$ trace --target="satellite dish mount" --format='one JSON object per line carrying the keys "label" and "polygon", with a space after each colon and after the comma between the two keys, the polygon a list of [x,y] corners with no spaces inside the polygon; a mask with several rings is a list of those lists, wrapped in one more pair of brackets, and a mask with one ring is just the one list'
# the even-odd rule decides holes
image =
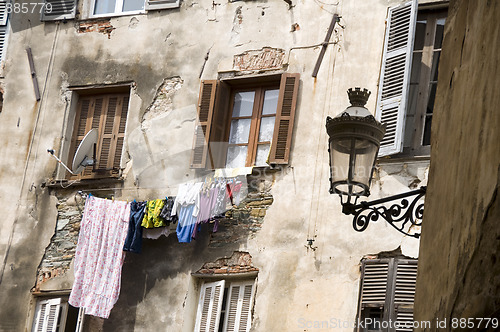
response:
{"label": "satellite dish mount", "polygon": [[77,149],[72,163],[72,170],[68,167],[54,154],[56,152],[52,149],[48,149],[47,152],[59,162],[67,171],[73,175],[77,175],[81,173],[87,166],[92,166],[95,172],[95,166],[97,162],[96,157],[96,147],[97,143],[98,133],[96,129],[91,129],[84,137]]}

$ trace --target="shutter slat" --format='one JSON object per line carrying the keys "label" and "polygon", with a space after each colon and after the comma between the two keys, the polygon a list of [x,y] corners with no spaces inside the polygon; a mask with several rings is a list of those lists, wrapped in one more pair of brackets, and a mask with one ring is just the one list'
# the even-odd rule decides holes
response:
{"label": "shutter slat", "polygon": [[[384,156],[401,152],[403,147],[404,128],[404,124],[409,83],[415,27],[416,26],[417,0],[412,1],[399,6],[390,8],[388,16],[385,40],[376,111],[377,119],[383,123],[395,125],[395,129],[391,128],[387,130],[379,151],[379,156]],[[393,105],[389,106],[384,102],[389,100],[396,101]]]}
{"label": "shutter slat", "polygon": [[6,4],[7,6],[7,1],[5,0],[0,0],[0,24],[1,26],[5,26],[7,23],[9,14],[7,11]]}
{"label": "shutter slat", "polygon": [[44,21],[59,20],[70,19],[75,18],[76,8],[76,0],[45,0],[45,5],[44,10],[41,15],[41,20]]}
{"label": "shutter slat", "polygon": [[278,103],[273,138],[271,145],[269,159],[269,164],[288,164],[290,151],[293,127],[297,101],[300,76],[299,74],[283,74],[281,78],[280,90],[278,99]]}
{"label": "shutter slat", "polygon": [[385,301],[387,289],[388,281],[388,274],[389,264],[386,262],[365,262],[364,266],[363,279],[361,293],[361,305],[362,307],[367,304],[378,304],[383,305]]}

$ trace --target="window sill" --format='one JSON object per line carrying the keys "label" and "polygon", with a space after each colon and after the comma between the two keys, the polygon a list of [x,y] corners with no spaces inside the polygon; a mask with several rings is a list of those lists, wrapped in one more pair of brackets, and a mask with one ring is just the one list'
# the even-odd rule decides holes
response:
{"label": "window sill", "polygon": [[89,187],[95,188],[99,186],[106,187],[111,185],[115,186],[119,184],[123,184],[125,178],[121,177],[107,177],[109,178],[89,179],[72,180],[64,179],[50,179],[47,181],[42,183],[42,188],[45,187],[56,189],[76,188]]}
{"label": "window sill", "polygon": [[418,162],[430,162],[430,156],[428,155],[424,155],[420,156],[401,154],[397,154],[397,155],[382,157],[377,159],[377,164],[380,165],[399,163]]}
{"label": "window sill", "polygon": [[129,16],[146,14],[148,12],[145,10],[141,10],[137,11],[123,12],[116,13],[112,13],[95,15],[91,15],[87,17],[83,17],[79,19],[81,20],[88,20],[104,18],[112,18],[116,17]]}

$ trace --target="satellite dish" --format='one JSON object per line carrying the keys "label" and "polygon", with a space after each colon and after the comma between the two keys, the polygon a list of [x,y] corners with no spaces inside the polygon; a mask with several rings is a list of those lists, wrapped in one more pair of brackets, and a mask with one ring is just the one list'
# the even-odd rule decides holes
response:
{"label": "satellite dish", "polygon": [[73,160],[72,165],[73,174],[78,174],[82,172],[86,166],[94,166],[95,162],[95,147],[97,143],[98,133],[96,129],[91,129],[85,136],[79,145],[77,149]]}

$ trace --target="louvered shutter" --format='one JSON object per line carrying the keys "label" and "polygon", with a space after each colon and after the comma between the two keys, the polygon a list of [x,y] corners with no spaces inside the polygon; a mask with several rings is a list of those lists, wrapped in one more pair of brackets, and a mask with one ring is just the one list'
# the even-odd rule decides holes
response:
{"label": "louvered shutter", "polygon": [[44,9],[41,16],[41,20],[44,21],[71,19],[75,18],[76,8],[76,0],[45,0],[45,4]]}
{"label": "louvered shutter", "polygon": [[198,106],[198,121],[196,125],[191,159],[191,168],[205,168],[208,149],[208,143],[210,140],[210,136],[212,120],[215,102],[215,96],[217,84],[217,81],[213,80],[206,80],[201,82],[200,92]]}
{"label": "louvered shutter", "polygon": [[287,164],[289,160],[291,142],[298,91],[300,78],[300,74],[283,74],[281,78],[280,89],[273,138],[271,145],[269,159],[269,164]]}
{"label": "louvered shutter", "polygon": [[229,289],[225,319],[223,332],[249,332],[251,325],[251,308],[253,303],[254,291],[254,281],[246,281],[244,282],[239,282],[231,283]]}
{"label": "louvered shutter", "polygon": [[146,9],[149,10],[165,9],[170,8],[176,8],[180,6],[180,0],[147,0],[146,5]]}
{"label": "louvered shutter", "polygon": [[6,9],[6,4],[9,2],[6,0],[0,0],[0,61],[4,60],[6,49],[7,40],[8,24],[8,18],[9,14]]}
{"label": "louvered shutter", "polygon": [[221,308],[223,300],[225,281],[221,280],[216,282],[204,283],[201,289],[196,319],[195,332],[215,332],[219,330]]}
{"label": "louvered shutter", "polygon": [[398,327],[395,331],[412,331],[411,325],[413,321],[413,311],[417,271],[417,260],[396,260],[395,264],[396,266],[395,281],[393,301],[394,303],[395,319],[398,323]]}
{"label": "louvered shutter", "polygon": [[55,299],[43,300],[38,302],[35,314],[35,320],[33,330],[35,332],[56,332],[57,328],[58,319],[60,311],[61,299],[59,298],[53,298]]}
{"label": "louvered shutter", "polygon": [[129,94],[120,94],[85,96],[80,97],[76,119],[74,133],[69,157],[73,158],[76,149],[85,135],[92,129],[97,129],[99,134],[96,155],[97,162],[96,167],[96,172],[93,172],[93,167],[88,165],[78,177],[81,178],[90,178],[114,176],[119,175],[122,149],[123,149],[129,100]]}
{"label": "louvered shutter", "polygon": [[417,4],[417,0],[412,1],[396,7],[389,8],[383,54],[376,110],[377,119],[387,125],[386,133],[381,143],[379,152],[379,156],[383,156],[401,152],[403,147],[404,125],[407,103],[414,38],[416,24]]}
{"label": "louvered shutter", "polygon": [[361,309],[368,306],[383,306],[385,305],[389,279],[389,260],[374,260],[372,261],[365,261],[363,265],[363,274],[361,290]]}

